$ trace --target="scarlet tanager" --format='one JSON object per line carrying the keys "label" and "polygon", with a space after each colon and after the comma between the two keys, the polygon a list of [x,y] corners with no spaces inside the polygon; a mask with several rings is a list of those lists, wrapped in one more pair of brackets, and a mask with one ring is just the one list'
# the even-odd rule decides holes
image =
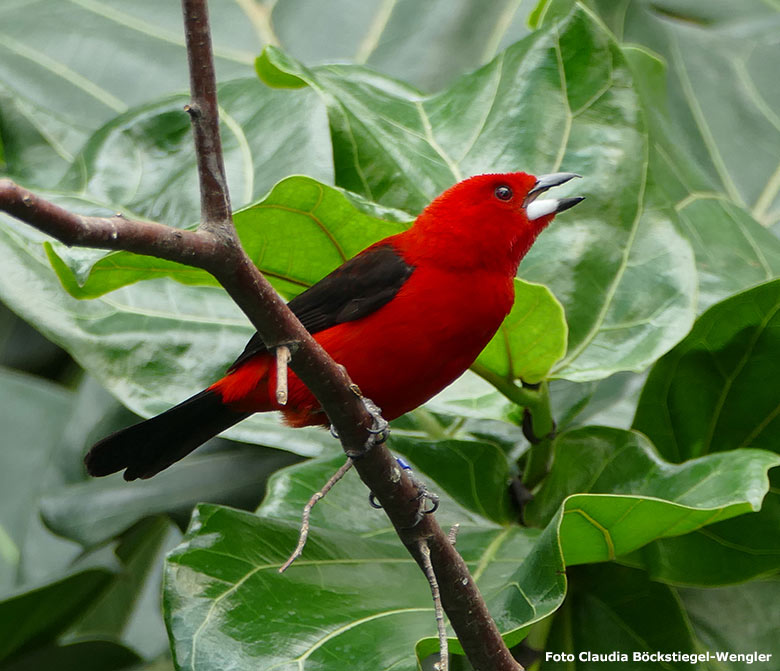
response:
{"label": "scarlet tanager", "polygon": [[[576,205],[583,198],[537,199],[540,194],[577,176],[572,173],[558,173],[537,177],[519,173],[478,175],[457,183],[429,204],[408,230],[371,245],[289,302],[289,308],[335,361],[343,365],[364,396],[373,400],[382,410],[383,418],[392,420],[424,403],[462,374],[471,365],[495,333],[513,305],[515,275],[519,263],[536,238],[556,214]],[[280,410],[290,426],[328,425],[328,419],[313,396],[292,371],[288,379],[288,404],[280,407],[275,396],[276,360],[256,333],[222,379],[162,414],[112,434],[94,445],[84,460],[92,476],[101,476],[125,469],[124,479],[149,478],[182,458],[210,438],[256,412]]]}

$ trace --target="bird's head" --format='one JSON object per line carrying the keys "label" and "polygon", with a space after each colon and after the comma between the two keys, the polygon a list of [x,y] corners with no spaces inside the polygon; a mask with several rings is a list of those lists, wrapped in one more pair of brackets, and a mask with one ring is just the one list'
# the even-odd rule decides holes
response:
{"label": "bird's head", "polygon": [[499,270],[514,275],[518,264],[538,235],[558,213],[570,208],[582,201],[584,197],[540,198],[547,190],[580,176],[573,173],[556,173],[537,177],[521,172],[511,173],[478,175],[459,182],[440,195],[420,214],[409,233],[415,247],[426,256],[428,261],[461,269],[480,267]]}

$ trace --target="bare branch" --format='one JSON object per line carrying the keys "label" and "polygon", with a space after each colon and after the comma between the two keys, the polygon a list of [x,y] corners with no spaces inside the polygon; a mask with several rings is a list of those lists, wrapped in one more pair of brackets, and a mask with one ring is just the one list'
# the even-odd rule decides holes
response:
{"label": "bare branch", "polygon": [[422,559],[422,567],[430,586],[431,591],[434,604],[439,641],[440,655],[440,661],[435,665],[436,671],[448,671],[449,663],[448,642],[446,628],[439,587],[433,567],[431,563],[430,551],[426,539],[419,539],[418,544],[419,552]]}
{"label": "bare branch", "polygon": [[300,557],[302,553],[307,540],[310,526],[310,514],[315,504],[325,496],[332,487],[350,470],[354,463],[352,459],[348,458],[346,462],[336,471],[322,488],[312,496],[304,507],[302,515],[302,521],[298,543],[294,551],[282,566],[278,569],[279,573],[283,573],[292,563]]}
{"label": "bare branch", "polygon": [[200,185],[201,201],[201,227],[232,239],[236,235],[232,223],[232,217],[219,130],[217,94],[207,0],[182,0],[192,99],[186,110],[190,115],[193,131]]}

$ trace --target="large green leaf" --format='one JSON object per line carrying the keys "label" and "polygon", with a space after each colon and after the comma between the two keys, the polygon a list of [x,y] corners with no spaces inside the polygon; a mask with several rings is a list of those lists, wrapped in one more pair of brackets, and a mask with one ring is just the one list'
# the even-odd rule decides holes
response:
{"label": "large green leaf", "polygon": [[[696,161],[696,154],[685,151],[685,140],[674,118],[670,118],[667,102],[667,72],[662,63],[643,49],[624,48],[635,76],[648,120],[651,140],[651,175],[677,214],[679,229],[692,245],[696,256],[699,284],[699,308],[703,309],[732,293],[777,276],[780,272],[780,241],[754,218],[748,208],[710,177]],[[742,98],[734,95],[735,103]]]}
{"label": "large green leaf", "polygon": [[[672,121],[680,130],[679,137],[685,150],[704,168],[711,183],[737,205],[747,208],[756,219],[769,226],[780,217],[780,176],[778,161],[780,154],[780,97],[774,84],[780,61],[775,39],[780,26],[780,12],[775,4],[761,0],[745,0],[737,5],[723,0],[705,3],[674,0],[659,2],[636,0],[619,9],[610,0],[593,0],[594,4],[623,41],[643,44],[663,56],[668,64],[669,112]],[[724,101],[723,90],[740,92]]]}
{"label": "large green leaf", "polygon": [[[293,665],[339,664],[354,669],[416,669],[415,644],[423,637],[436,635],[429,589],[417,566],[400,544],[382,511],[359,512],[367,508],[366,489],[352,472],[314,510],[312,531],[303,556],[282,576],[277,570],[297,541],[300,507],[338,465],[336,461],[315,462],[280,473],[278,485],[271,485],[268,501],[258,511],[261,517],[210,506],[200,506],[184,544],[169,557],[165,587],[166,617],[176,643],[174,653],[178,668],[185,669],[228,663],[248,668]],[[442,523],[462,522],[457,545],[469,564],[503,630],[515,629],[512,639],[519,640],[517,621],[531,621],[550,613],[562,599],[565,579],[550,567],[562,564],[553,532],[528,556],[540,532],[516,528],[503,530],[462,509],[450,498],[444,495]],[[284,617],[279,617],[274,596],[284,593]],[[429,646],[423,643],[417,653],[426,657]],[[505,588],[514,581],[519,590]]]}
{"label": "large green leaf", "polygon": [[160,610],[160,585],[162,574],[162,564],[165,554],[181,540],[181,532],[167,518],[157,517],[144,520],[122,535],[114,553],[122,563],[122,573],[112,580],[97,600],[81,613],[79,619],[61,639],[65,642],[88,640],[109,640],[121,643],[141,654],[146,660],[158,657],[169,648]]}
{"label": "large green leaf", "polygon": [[234,445],[223,449],[211,449],[205,447],[189,458],[149,480],[140,481],[130,486],[118,475],[76,483],[50,491],[41,502],[40,512],[48,527],[60,535],[74,540],[88,547],[101,543],[120,533],[137,521],[147,516],[166,513],[185,523],[194,505],[204,501],[254,508],[263,495],[264,483],[270,473],[293,462],[296,458],[288,452],[247,446]]}
{"label": "large green leaf", "polygon": [[660,539],[621,559],[632,566],[644,568],[654,580],[677,584],[709,586],[732,584],[775,573],[780,567],[780,536],[777,532],[780,524],[780,474],[776,469],[770,473],[771,488],[764,499],[761,511],[730,520],[723,521],[682,536]]}
{"label": "large green leaf", "polygon": [[570,215],[564,215],[544,233],[521,266],[521,276],[549,285],[564,305],[570,327],[569,352],[554,375],[580,380],[602,378],[618,370],[641,370],[684,334],[692,318],[695,278],[691,248],[671,223],[675,213],[664,206],[654,183],[647,183],[648,148],[645,127],[628,65],[608,33],[582,11],[576,11],[563,23],[538,32],[507,49],[485,67],[456,81],[450,89],[428,97],[401,83],[356,66],[305,67],[277,49],[267,48],[257,62],[258,74],[270,85],[293,87],[310,86],[322,95],[329,112],[337,182],[374,200],[417,212],[437,193],[465,175],[522,168],[539,173],[563,169],[580,171],[586,178],[575,187],[589,199]]}
{"label": "large green leaf", "polygon": [[21,591],[0,602],[0,625],[4,633],[0,643],[0,661],[52,640],[80,617],[85,609],[94,602],[109,582],[112,574],[104,569],[94,568],[73,573],[56,581],[28,591]]}
{"label": "large green leaf", "polygon": [[642,393],[633,426],[648,435],[665,457],[677,461],[717,451],[748,447],[778,451],[780,444],[780,336],[780,280],[775,280],[732,297],[712,307],[698,319],[691,333],[653,367]]}
{"label": "large green leaf", "polygon": [[[649,581],[644,573],[615,565],[577,567],[569,571],[570,591],[561,609],[555,615],[539,668],[543,671],[595,671],[606,668],[627,669],[634,671],[647,671],[661,669],[679,671],[693,667],[691,658],[673,660],[672,653],[691,655],[697,651],[695,642],[678,599],[669,587]],[[659,652],[670,656],[665,659],[658,659]],[[648,655],[642,663],[642,654]]]}
{"label": "large green leaf", "polygon": [[[34,3],[6,2],[0,10],[0,103],[3,111],[0,135],[12,139],[5,156],[12,175],[32,180],[37,185],[50,186],[72,160],[90,134],[102,124],[130,107],[173,92],[186,90],[186,56],[180,6],[172,3],[160,4],[146,0],[129,4],[110,0],[40,0]],[[213,22],[216,64],[221,77],[246,76],[250,71],[253,56],[265,41],[258,37],[237,3],[227,0],[216,0],[210,4],[211,13],[218,19]],[[19,143],[20,135],[31,142]],[[30,162],[37,167],[30,171]]]}
{"label": "large green leaf", "polygon": [[[780,641],[776,635],[780,624],[780,614],[775,606],[780,598],[780,581],[775,577],[770,579],[719,589],[695,589],[681,588],[676,590],[700,649],[721,652],[721,656],[710,668],[714,671],[744,671],[747,665],[745,659],[724,659],[722,653],[755,654],[771,655],[770,659],[764,658],[764,663],[767,669],[780,657]],[[754,659],[753,664],[758,666],[762,661]]]}
{"label": "large green leaf", "polygon": [[[739,5],[721,0],[697,4],[684,0],[629,0],[622,2],[592,0],[587,3],[600,15],[623,43],[622,50],[631,67],[648,124],[650,144],[650,182],[657,184],[667,203],[675,209],[680,230],[694,248],[699,275],[699,304],[702,309],[734,292],[780,275],[780,241],[767,228],[777,225],[780,209],[777,205],[780,183],[777,159],[780,135],[774,74],[780,64],[773,41],[780,13],[764,0],[747,0]],[[534,24],[549,24],[569,13],[576,0],[542,0],[534,14]],[[648,47],[662,56],[662,62]]]}
{"label": "large green leaf", "polygon": [[54,536],[42,526],[39,516],[40,499],[52,488],[61,484],[64,480],[61,444],[62,430],[73,407],[73,394],[63,388],[36,378],[0,368],[0,424],[3,428],[3,447],[0,451],[0,595],[12,591],[17,584],[29,581],[37,582],[60,572],[74,559],[80,548]]}
{"label": "large green leaf", "polygon": [[317,0],[287,0],[274,4],[271,16],[280,44],[296,58],[310,65],[326,62],[350,62],[361,63],[429,90],[434,90],[447,84],[456,76],[483,63],[494,56],[497,50],[528,34],[525,18],[532,7],[531,3],[511,1],[476,3],[466,0],[429,0],[425,3],[367,0],[357,3],[341,0],[331,0],[327,5]]}
{"label": "large green leaf", "polygon": [[[184,109],[188,97],[180,95],[157,100],[119,115],[95,132],[77,156],[58,188],[70,192],[76,192],[116,210],[182,227],[192,224],[200,218],[197,169],[190,120]],[[295,100],[281,92],[270,90],[255,79],[239,79],[219,86],[222,148],[233,208],[239,208],[265,195],[276,182],[289,175],[299,173],[326,181],[332,181],[332,160],[328,145],[321,140],[327,131],[327,121],[321,104],[313,93]]]}
{"label": "large green leaf", "polygon": [[526,519],[535,524],[547,524],[563,505],[564,514],[561,530],[563,552],[568,564],[590,562],[615,558],[645,544],[648,537],[678,536],[721,520],[758,510],[769,487],[767,472],[772,466],[780,465],[780,458],[771,453],[759,450],[744,450],[734,453],[710,455],[678,465],[669,464],[661,460],[644,437],[637,433],[597,427],[587,427],[562,434],[554,441],[555,460],[550,474],[526,510]]}
{"label": "large green leaf", "polygon": [[[247,254],[285,296],[292,297],[377,240],[401,232],[407,226],[376,216],[382,210],[364,211],[356,208],[343,192],[306,177],[290,177],[278,183],[263,200],[234,214],[236,227]],[[65,288],[77,298],[94,298],[137,281],[168,277],[184,284],[218,286],[216,280],[204,271],[173,262],[123,251],[104,254],[99,260],[90,262],[69,253],[64,245],[53,243],[49,256]],[[60,254],[69,256],[68,263],[63,263]],[[403,213],[394,213],[400,219]]]}
{"label": "large green leaf", "polygon": [[[700,669],[704,671],[743,671],[753,665],[764,666],[780,653],[776,634],[778,625],[777,609],[772,607],[780,594],[777,579],[720,589],[677,589],[651,581],[644,573],[615,565],[576,567],[569,571],[570,592],[563,606],[555,615],[542,658],[541,671],[595,671],[606,668],[624,668],[640,671]],[[754,655],[751,661],[731,658],[730,655]],[[755,654],[764,654],[763,663]],[[572,656],[563,661],[563,654]]]}
{"label": "large green leaf", "polygon": [[[6,160],[8,173],[29,183],[50,187],[63,173],[92,131],[125,109],[186,88],[186,59],[180,7],[174,3],[163,5],[145,0],[130,4],[116,0],[38,0],[34,3],[6,2],[0,12],[0,156]],[[351,59],[427,87],[438,88],[469,67],[476,67],[495,55],[496,51],[528,33],[525,18],[532,4],[501,1],[482,8],[467,0],[438,0],[422,4],[368,0],[356,4],[350,0],[332,0],[326,6],[316,0],[286,0],[269,7],[248,1],[214,0],[209,4],[218,75],[223,79],[244,76],[250,71],[253,58],[264,44],[280,44],[308,64]],[[438,49],[427,48],[434,41]]]}

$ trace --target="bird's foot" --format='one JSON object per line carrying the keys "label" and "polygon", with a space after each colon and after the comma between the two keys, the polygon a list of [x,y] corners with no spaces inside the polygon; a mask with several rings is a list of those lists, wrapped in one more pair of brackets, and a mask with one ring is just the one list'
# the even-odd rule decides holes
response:
{"label": "bird's foot", "polygon": [[[418,502],[418,508],[414,520],[409,528],[415,527],[423,518],[427,514],[432,514],[438,509],[440,500],[437,494],[428,490],[426,485],[414,475],[409,464],[405,462],[402,458],[396,456],[396,461],[405,472],[417,489],[417,494],[413,500]],[[369,496],[369,502],[372,507],[379,509],[382,507],[376,499],[372,492]]]}
{"label": "bird's foot", "polygon": [[[383,443],[386,441],[390,433],[389,422],[382,417],[381,410],[372,400],[362,396],[360,397],[363,404],[367,411],[371,416],[373,421],[371,427],[367,429],[369,436],[361,450],[351,450],[346,452],[347,456],[354,460],[361,457],[375,445]],[[334,426],[330,424],[330,431],[334,438],[339,439],[339,436]]]}

